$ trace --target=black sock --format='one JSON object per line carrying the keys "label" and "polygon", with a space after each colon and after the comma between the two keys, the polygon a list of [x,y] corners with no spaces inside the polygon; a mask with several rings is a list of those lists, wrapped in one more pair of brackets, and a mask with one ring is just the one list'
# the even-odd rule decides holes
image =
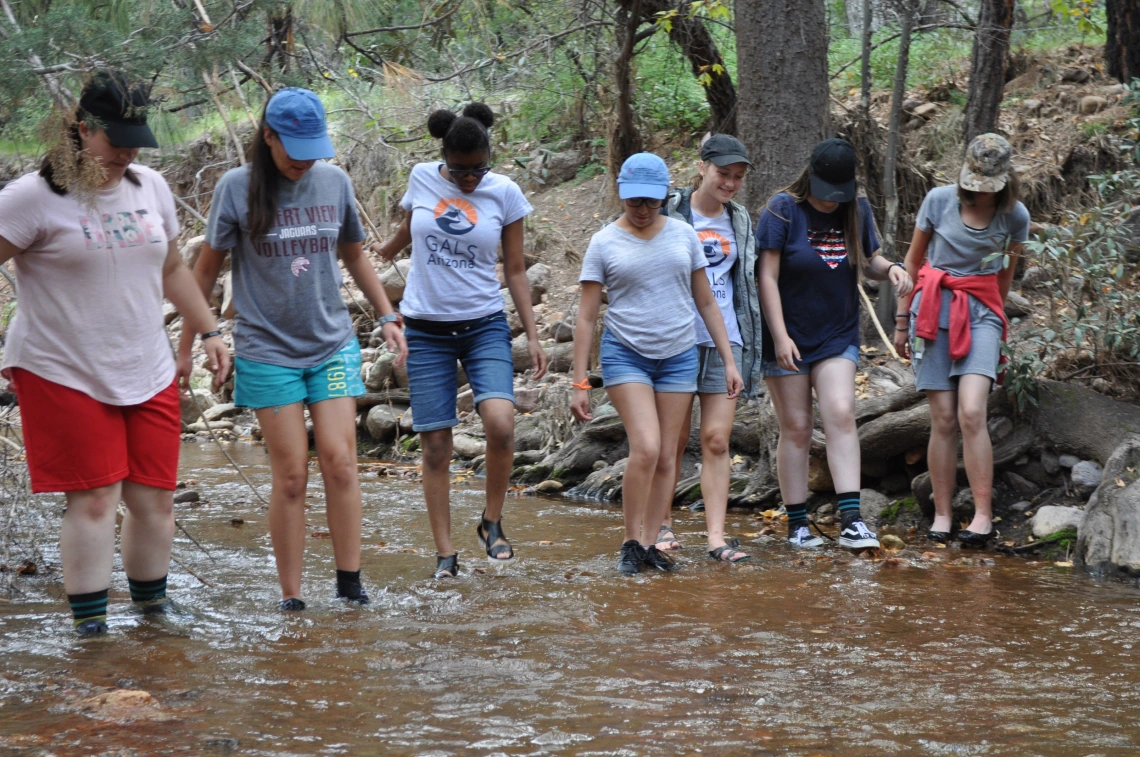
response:
{"label": "black sock", "polygon": [[785,503],[785,510],[788,516],[788,521],[789,533],[794,532],[799,526],[808,526],[808,521],[806,503],[792,504]]}
{"label": "black sock", "polygon": [[87,621],[95,620],[106,621],[109,589],[81,594],[67,594],[68,600],[73,616],[73,622],[76,627]]}
{"label": "black sock", "polygon": [[143,581],[133,579],[128,576],[128,580],[129,588],[132,600],[136,602],[144,602],[157,599],[165,598],[167,586],[167,575],[158,579]]}
{"label": "black sock", "polygon": [[859,491],[851,492],[838,493],[838,510],[842,522],[860,514],[860,500],[861,496]]}
{"label": "black sock", "polygon": [[337,587],[337,592],[338,596],[350,599],[355,599],[359,597],[362,591],[360,579],[360,570],[352,571],[345,571],[337,569],[336,573]]}

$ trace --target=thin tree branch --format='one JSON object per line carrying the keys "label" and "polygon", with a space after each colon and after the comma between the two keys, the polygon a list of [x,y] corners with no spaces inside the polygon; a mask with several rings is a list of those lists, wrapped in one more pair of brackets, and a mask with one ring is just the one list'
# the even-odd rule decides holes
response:
{"label": "thin tree branch", "polygon": [[345,31],[343,35],[345,38],[370,34],[385,33],[421,29],[436,25],[446,20],[456,13],[462,6],[462,0],[458,0],[453,8],[442,15],[419,24],[398,26],[380,27],[372,29],[352,32]]}
{"label": "thin tree branch", "polygon": [[955,9],[964,20],[968,24],[972,27],[976,27],[977,23],[977,19],[971,17],[967,9],[957,0],[940,0],[945,4],[950,6]]}
{"label": "thin tree branch", "polygon": [[614,22],[610,21],[595,20],[580,25],[546,37],[509,54],[496,55],[486,60],[442,77],[423,76],[423,80],[435,83],[448,81],[464,74],[477,70],[521,56],[538,47],[577,32],[594,27],[603,26],[612,26]]}
{"label": "thin tree branch", "polygon": [[[964,24],[952,24],[928,24],[915,27],[911,30],[911,34],[915,33],[929,31],[937,29],[964,29],[974,31],[975,27]],[[831,74],[830,79],[835,79],[844,71],[857,63],[861,62],[863,56],[860,55],[837,69],[834,73]],[[901,32],[897,32],[878,41],[870,47],[870,52],[881,46],[897,39],[903,34]]]}

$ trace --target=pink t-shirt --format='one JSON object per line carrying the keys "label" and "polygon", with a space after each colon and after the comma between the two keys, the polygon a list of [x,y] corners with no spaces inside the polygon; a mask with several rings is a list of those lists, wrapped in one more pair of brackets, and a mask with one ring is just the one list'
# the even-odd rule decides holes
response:
{"label": "pink t-shirt", "polygon": [[93,208],[78,202],[73,194],[56,195],[38,174],[29,173],[0,189],[0,235],[23,251],[13,258],[16,274],[18,307],[5,341],[2,369],[19,367],[48,380],[83,392],[103,403],[123,406],[143,403],[171,384],[175,371],[172,349],[163,324],[163,265],[169,246],[179,230],[173,197],[162,175],[137,163],[131,167],[142,185],[137,187],[125,177],[115,188],[99,192]]}

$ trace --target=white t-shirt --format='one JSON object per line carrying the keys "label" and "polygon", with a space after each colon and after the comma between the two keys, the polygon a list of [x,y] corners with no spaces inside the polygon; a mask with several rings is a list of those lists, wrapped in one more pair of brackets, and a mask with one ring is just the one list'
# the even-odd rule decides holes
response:
{"label": "white t-shirt", "polygon": [[644,240],[620,228],[616,222],[608,225],[593,236],[586,252],[579,280],[601,282],[608,290],[608,306],[605,316],[605,327],[623,344],[644,357],[657,360],[672,357],[695,347],[694,314],[691,285],[692,272],[708,266],[697,234],[686,222],[666,217],[667,224],[651,239]]}
{"label": "white t-shirt", "polygon": [[0,235],[22,251],[13,258],[16,272],[18,307],[6,339],[2,368],[19,367],[50,381],[81,391],[101,402],[121,406],[144,403],[171,384],[176,369],[163,318],[163,266],[171,241],[180,233],[173,198],[165,179],[152,169],[136,164],[130,167],[142,184],[138,187],[124,177],[115,188],[99,192],[92,208],[77,201],[74,194],[56,195],[37,173],[26,174],[0,190]]}
{"label": "white t-shirt", "polygon": [[456,185],[440,176],[441,162],[417,164],[412,170],[407,191],[401,201],[403,209],[411,213],[412,263],[400,309],[404,316],[439,321],[458,321],[479,318],[502,311],[503,301],[495,271],[503,227],[528,216],[533,209],[514,180],[493,172],[487,173],[473,193],[463,194]]}
{"label": "white t-shirt", "polygon": [[[733,300],[734,288],[731,270],[738,257],[738,250],[736,238],[729,214],[725,211],[715,218],[708,218],[691,209],[694,230],[698,233],[708,266],[705,270],[714,296],[718,302],[730,342],[737,345],[743,345]],[[715,346],[703,320],[696,312],[694,302],[695,323],[697,343],[701,346],[711,347]]]}

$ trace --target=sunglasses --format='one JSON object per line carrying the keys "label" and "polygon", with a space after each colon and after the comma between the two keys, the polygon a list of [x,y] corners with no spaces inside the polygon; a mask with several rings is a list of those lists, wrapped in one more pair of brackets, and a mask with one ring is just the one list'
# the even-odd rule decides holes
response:
{"label": "sunglasses", "polygon": [[472,169],[458,168],[453,167],[448,163],[446,165],[449,173],[452,177],[457,179],[467,177],[482,178],[492,170],[490,166],[484,166]]}
{"label": "sunglasses", "polygon": [[650,209],[660,209],[666,201],[662,199],[640,198],[631,198],[623,201],[628,206],[634,208],[647,207]]}

